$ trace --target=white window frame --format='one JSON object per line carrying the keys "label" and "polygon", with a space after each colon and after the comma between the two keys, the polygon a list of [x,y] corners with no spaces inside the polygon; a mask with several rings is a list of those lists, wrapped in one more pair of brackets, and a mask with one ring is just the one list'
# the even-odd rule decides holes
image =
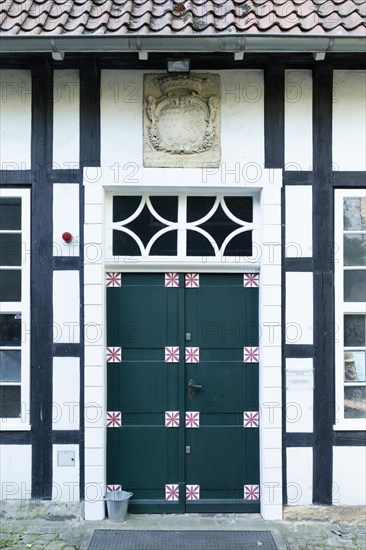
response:
{"label": "white window frame", "polygon": [[[136,271],[136,262],[139,267],[152,265],[165,267],[170,266],[179,269],[178,264],[187,263],[191,269],[196,268],[202,270],[202,266],[211,269],[215,267],[221,269],[234,268],[240,270],[259,271],[260,257],[257,252],[261,250],[260,217],[260,192],[246,192],[240,189],[227,189],[223,192],[197,192],[194,188],[182,193],[173,188],[170,192],[153,191],[144,194],[141,190],[115,191],[107,192],[105,196],[105,240],[106,244],[105,262],[108,269],[115,268],[119,264],[128,269],[129,265]],[[243,224],[252,230],[252,239],[253,245],[252,256],[211,256],[187,256],[183,251],[186,245],[186,231],[190,225],[186,220],[186,198],[191,196],[207,196],[214,197],[219,201],[221,197],[240,196],[249,196],[253,198],[253,222]],[[160,196],[178,196],[178,213],[177,222],[171,225],[177,227],[178,231],[177,256],[144,255],[140,256],[113,256],[112,249],[113,222],[112,217],[114,196],[129,196],[134,195],[143,197],[148,201],[149,197]]]}
{"label": "white window frame", "polygon": [[[0,430],[7,431],[22,430],[20,431],[30,430],[30,323],[30,266],[31,262],[30,245],[30,189],[0,189],[0,198],[21,198],[21,231],[22,257],[20,269],[21,269],[21,302],[0,302],[0,312],[5,314],[8,313],[21,313],[22,318],[21,327],[21,380],[20,384],[21,390],[21,413],[19,418],[0,418]],[[0,383],[2,385],[18,385],[13,383]],[[15,234],[20,231],[14,231]]]}
{"label": "white window frame", "polygon": [[366,302],[344,302],[343,298],[344,294],[343,287],[344,282],[343,271],[343,237],[344,233],[343,226],[343,200],[347,197],[366,197],[366,191],[362,189],[339,189],[335,191],[335,236],[334,236],[335,248],[335,355],[336,423],[333,428],[336,430],[366,430],[366,419],[358,418],[344,418],[344,314],[366,314]]}

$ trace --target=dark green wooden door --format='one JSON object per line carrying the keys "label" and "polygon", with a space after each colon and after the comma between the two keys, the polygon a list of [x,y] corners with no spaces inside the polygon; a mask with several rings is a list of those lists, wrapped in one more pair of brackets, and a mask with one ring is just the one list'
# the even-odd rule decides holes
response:
{"label": "dark green wooden door", "polygon": [[107,483],[111,491],[121,486],[134,494],[130,510],[155,512],[212,511],[259,512],[258,347],[258,276],[238,274],[127,274],[107,273],[107,385]]}

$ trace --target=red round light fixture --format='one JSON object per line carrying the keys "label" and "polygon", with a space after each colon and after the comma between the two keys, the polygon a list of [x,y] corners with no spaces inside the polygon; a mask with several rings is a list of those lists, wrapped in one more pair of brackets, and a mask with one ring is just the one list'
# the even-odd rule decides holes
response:
{"label": "red round light fixture", "polygon": [[69,232],[65,232],[62,234],[62,238],[66,243],[70,243],[72,241],[73,237],[71,233]]}

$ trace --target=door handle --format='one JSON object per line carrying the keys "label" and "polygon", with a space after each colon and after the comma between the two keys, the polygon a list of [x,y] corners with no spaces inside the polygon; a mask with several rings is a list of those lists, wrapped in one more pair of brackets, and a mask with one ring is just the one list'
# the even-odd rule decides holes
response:
{"label": "door handle", "polygon": [[194,395],[196,390],[199,390],[203,388],[203,386],[201,385],[195,384],[193,379],[190,379],[188,383],[188,392],[190,399],[192,399]]}
{"label": "door handle", "polygon": [[188,383],[188,388],[191,390],[200,389],[204,388],[202,387],[204,386],[195,384],[193,379],[190,379]]}
{"label": "door handle", "polygon": [[202,385],[195,384],[193,379],[190,379],[188,383],[188,393],[190,398],[192,399],[195,393],[195,390],[204,388],[203,387]]}

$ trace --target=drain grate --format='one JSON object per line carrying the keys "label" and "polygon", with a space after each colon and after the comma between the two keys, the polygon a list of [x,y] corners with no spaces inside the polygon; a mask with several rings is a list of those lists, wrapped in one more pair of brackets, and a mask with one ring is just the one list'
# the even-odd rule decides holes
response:
{"label": "drain grate", "polygon": [[276,544],[270,531],[148,531],[97,529],[93,534],[87,550],[210,550],[277,550]]}

